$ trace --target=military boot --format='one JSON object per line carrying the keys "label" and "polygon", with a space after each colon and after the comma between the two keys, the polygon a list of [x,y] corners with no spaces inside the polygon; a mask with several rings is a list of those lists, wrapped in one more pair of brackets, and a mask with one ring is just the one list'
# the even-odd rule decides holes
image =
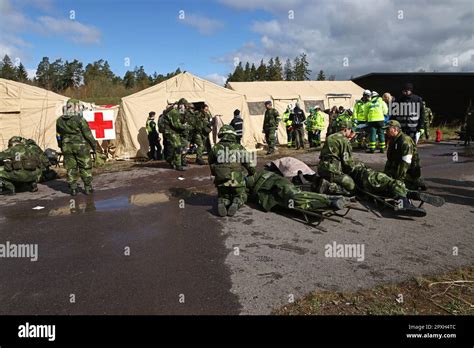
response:
{"label": "military boot", "polygon": [[92,194],[94,190],[93,189],[91,185],[86,185],[84,189],[84,193],[87,195],[88,195]]}
{"label": "military boot", "polygon": [[323,178],[319,177],[317,182],[316,183],[315,188],[315,192],[319,193],[324,194],[328,192],[330,187],[330,182]]}
{"label": "military boot", "polygon": [[344,208],[347,204],[346,200],[344,197],[338,196],[328,196],[328,197],[330,201],[330,207],[336,210],[339,210],[344,209]]}
{"label": "military boot", "polygon": [[399,204],[397,211],[403,215],[406,215],[419,217],[423,217],[427,215],[426,211],[423,208],[415,207],[410,201],[407,197],[402,197],[398,199]]}
{"label": "military boot", "polygon": [[232,203],[228,209],[227,210],[227,215],[230,216],[234,216],[238,209],[239,209],[241,201],[238,199],[234,199]]}
{"label": "military boot", "polygon": [[37,184],[38,183],[34,182],[30,184],[30,192],[37,192],[38,190]]}
{"label": "military boot", "polygon": [[425,202],[436,207],[441,207],[445,202],[444,198],[426,193],[425,192],[413,191],[408,191],[407,196],[408,198],[419,201]]}
{"label": "military boot", "polygon": [[218,207],[217,205],[218,215],[222,217],[223,217],[227,216],[228,212],[227,211],[226,205],[223,199],[218,199]]}
{"label": "military boot", "polygon": [[77,188],[70,188],[70,195],[72,196],[76,196],[78,191],[77,192]]}

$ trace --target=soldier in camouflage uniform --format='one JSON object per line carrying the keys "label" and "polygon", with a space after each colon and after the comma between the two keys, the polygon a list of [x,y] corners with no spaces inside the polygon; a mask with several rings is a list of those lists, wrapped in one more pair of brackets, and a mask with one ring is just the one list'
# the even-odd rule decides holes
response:
{"label": "soldier in camouflage uniform", "polygon": [[218,136],[220,140],[212,149],[209,155],[209,163],[212,175],[215,176],[214,184],[216,185],[218,193],[218,214],[221,216],[233,216],[242,205],[246,203],[247,199],[244,168],[252,176],[255,172],[254,164],[250,160],[250,154],[246,151],[244,147],[237,142],[237,134],[231,126],[225,124],[219,131]]}
{"label": "soldier in camouflage uniform", "polygon": [[277,110],[272,107],[272,101],[266,101],[265,103],[266,111],[264,115],[263,132],[265,135],[265,139],[267,143],[268,147],[267,155],[274,153],[276,144],[276,132],[278,127],[279,119],[279,114]]}
{"label": "soldier in camouflage uniform", "polygon": [[[55,150],[51,149],[47,149],[44,151],[39,147],[33,139],[28,139],[24,138],[24,144],[30,148],[35,155],[39,158],[41,167],[41,174],[38,182],[42,182],[52,180],[57,178],[57,173],[49,167],[58,162],[52,163],[52,161],[57,160],[57,154]],[[51,159],[47,156],[51,156]]]}
{"label": "soldier in camouflage uniform", "polygon": [[15,185],[21,184],[25,184],[29,186],[31,192],[35,192],[38,190],[37,183],[41,175],[41,160],[31,148],[24,144],[24,138],[15,136],[10,139],[8,143],[8,148],[0,153],[0,183],[1,193],[15,194],[16,190]]}
{"label": "soldier in camouflage uniform", "polygon": [[87,122],[78,110],[77,105],[71,99],[65,106],[63,115],[56,120],[56,128],[58,145],[61,149],[64,156],[64,165],[67,171],[67,180],[70,190],[71,195],[75,196],[77,193],[77,182],[80,176],[84,184],[85,195],[93,193],[92,182],[92,171],[93,163],[90,154],[90,150],[96,153],[96,142]]}
{"label": "soldier in camouflage uniform", "polygon": [[421,215],[426,214],[423,210],[413,206],[408,199],[421,200],[436,206],[441,206],[444,202],[440,198],[426,194],[421,194],[416,191],[408,190],[403,181],[395,179],[384,173],[376,171],[359,162],[354,161],[352,157],[351,147],[348,139],[351,135],[351,122],[346,121],[341,123],[342,128],[340,132],[333,134],[328,137],[324,146],[321,152],[320,162],[318,166],[319,181],[315,183],[314,190],[320,193],[334,194],[353,195],[358,187],[367,192],[377,195],[400,200],[401,204],[400,208],[415,214]]}
{"label": "soldier in camouflage uniform", "polygon": [[166,159],[171,167],[179,171],[183,171],[183,156],[184,148],[182,140],[189,128],[189,126],[182,122],[188,103],[183,97],[174,105],[177,107],[173,107],[164,115],[164,124],[165,138],[167,138],[169,155]]}
{"label": "soldier in camouflage uniform", "polygon": [[196,147],[196,164],[201,165],[207,164],[203,159],[203,154],[204,152],[206,139],[211,129],[206,113],[203,111],[194,112],[190,119],[190,123],[192,128],[191,133],[191,141]]}
{"label": "soldier in camouflage uniform", "polygon": [[308,211],[317,211],[321,209],[333,209],[337,210],[342,209],[350,202],[341,196],[333,196],[311,192],[303,191],[288,180],[280,175],[270,171],[260,170],[255,175],[247,177],[246,181],[246,185],[251,199],[259,203],[265,211],[269,211],[276,206],[288,209],[295,208]]}
{"label": "soldier in camouflage uniform", "polygon": [[426,107],[426,103],[427,102],[423,101],[424,111],[423,117],[424,123],[424,131],[426,140],[430,139],[429,138],[429,133],[430,127],[433,121],[434,116],[432,110],[428,107]]}
{"label": "soldier in camouflage uniform", "polygon": [[393,178],[404,182],[407,187],[414,190],[421,189],[426,191],[426,186],[421,177],[421,172],[420,161],[415,142],[412,138],[402,132],[400,123],[395,120],[390,120],[385,127],[388,137],[391,138],[390,144],[387,153],[387,160],[384,171],[387,175]]}

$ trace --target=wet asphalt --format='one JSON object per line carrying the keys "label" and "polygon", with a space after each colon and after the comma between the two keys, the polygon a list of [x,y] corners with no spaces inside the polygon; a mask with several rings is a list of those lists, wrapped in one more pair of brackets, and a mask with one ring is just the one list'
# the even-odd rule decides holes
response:
{"label": "wet asphalt", "polygon": [[[413,275],[438,272],[471,263],[474,259],[472,226],[474,210],[474,158],[452,144],[428,144],[420,148],[424,175],[431,191],[444,197],[448,205],[439,209],[428,208],[429,215],[423,219],[398,220],[388,215],[378,217],[365,212],[352,212],[342,224],[325,221],[318,230],[274,213],[265,213],[251,205],[242,208],[235,217],[220,219],[215,215],[216,195],[207,166],[193,166],[183,174],[167,169],[163,163],[140,164],[128,171],[105,173],[94,177],[95,193],[91,196],[80,195],[70,198],[64,179],[41,184],[37,193],[22,192],[12,197],[0,197],[0,243],[38,244],[38,261],[31,261],[27,258],[0,258],[0,314],[264,314],[286,303],[289,294],[300,297],[315,289],[352,290],[388,282],[404,280]],[[367,259],[361,263],[348,260],[332,260],[322,257],[323,246],[331,241],[367,243]],[[355,153],[355,157],[378,169],[383,168],[384,156]],[[318,152],[300,152],[296,156],[310,164],[317,164]],[[452,245],[460,246],[460,257],[449,256]],[[233,254],[237,245],[240,249],[240,255]],[[259,158],[259,167],[268,160]],[[457,161],[452,158],[459,149]]]}

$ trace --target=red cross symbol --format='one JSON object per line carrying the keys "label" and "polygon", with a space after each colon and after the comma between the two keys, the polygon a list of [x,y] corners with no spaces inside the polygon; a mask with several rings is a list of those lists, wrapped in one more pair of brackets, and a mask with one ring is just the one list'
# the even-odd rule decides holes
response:
{"label": "red cross symbol", "polygon": [[104,138],[105,134],[104,130],[107,129],[113,129],[113,122],[111,121],[104,121],[102,112],[94,112],[94,121],[88,122],[89,126],[90,126],[91,130],[95,130],[96,138]]}

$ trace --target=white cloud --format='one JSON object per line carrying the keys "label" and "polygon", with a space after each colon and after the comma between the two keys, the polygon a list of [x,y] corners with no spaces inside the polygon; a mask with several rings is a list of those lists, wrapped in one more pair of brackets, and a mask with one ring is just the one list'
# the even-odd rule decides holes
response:
{"label": "white cloud", "polygon": [[[272,15],[273,19],[256,21],[248,28],[260,36],[259,42],[250,47],[248,43],[217,60],[227,62],[232,70],[235,56],[241,60],[257,63],[262,59],[278,56],[284,61],[288,57],[293,58],[302,52],[306,52],[314,76],[320,69],[325,70],[327,76],[335,73],[338,80],[376,71],[415,71],[422,68],[427,71],[474,71],[473,55],[474,39],[472,25],[474,21],[474,8],[471,0],[451,0],[441,1],[419,0],[371,0],[357,1],[343,0],[337,1],[327,0],[311,1],[285,0],[275,1],[253,0],[220,0],[221,3],[238,10],[262,10]],[[294,19],[289,18],[288,13],[291,9],[294,14]],[[457,58],[458,66],[453,65],[453,58]],[[349,65],[344,66],[345,58]]]}
{"label": "white cloud", "polygon": [[225,83],[227,79],[228,78],[224,76],[216,73],[213,73],[206,76],[205,75],[205,79],[221,86],[224,86]]}
{"label": "white cloud", "polygon": [[223,22],[197,14],[185,13],[183,18],[178,20],[189,26],[196,28],[201,34],[206,35],[211,35],[224,26]]}
{"label": "white cloud", "polygon": [[96,44],[100,42],[100,32],[97,28],[83,24],[75,20],[67,19],[69,18],[58,19],[47,16],[38,17],[38,22],[42,31],[47,35],[62,35],[69,38],[73,41],[77,43]]}

